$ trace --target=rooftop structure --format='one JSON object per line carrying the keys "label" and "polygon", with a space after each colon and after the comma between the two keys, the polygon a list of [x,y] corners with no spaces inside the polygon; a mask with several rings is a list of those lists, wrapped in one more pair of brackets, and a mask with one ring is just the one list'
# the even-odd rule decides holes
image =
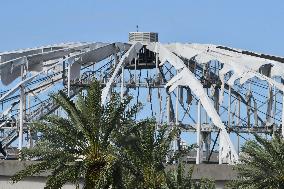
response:
{"label": "rooftop structure", "polygon": [[140,115],[146,117],[155,117],[158,123],[181,128],[181,134],[174,143],[173,149],[177,150],[183,145],[180,141],[184,140],[188,143],[197,143],[195,162],[199,164],[210,159],[218,150],[218,160],[220,164],[225,163],[233,164],[238,162],[239,150],[241,145],[251,133],[269,134],[275,132],[284,132],[281,126],[284,120],[283,105],[284,57],[264,54],[212,44],[183,43],[173,43],[165,44],[158,42],[158,34],[151,32],[130,32],[128,42],[98,43],[73,43],[52,45],[43,47],[0,53],[0,89],[0,139],[5,147],[17,145],[20,150],[23,146],[33,146],[37,141],[37,135],[29,130],[28,124],[48,114],[62,114],[62,112],[48,95],[61,90],[71,97],[75,96],[80,90],[89,85],[94,78],[100,81],[103,87],[102,100],[103,104],[107,102],[111,92],[119,92],[122,98],[129,94],[134,96],[133,102],[142,102],[145,106]]}
{"label": "rooftop structure", "polygon": [[158,42],[158,33],[152,32],[130,32],[129,35],[129,42]]}

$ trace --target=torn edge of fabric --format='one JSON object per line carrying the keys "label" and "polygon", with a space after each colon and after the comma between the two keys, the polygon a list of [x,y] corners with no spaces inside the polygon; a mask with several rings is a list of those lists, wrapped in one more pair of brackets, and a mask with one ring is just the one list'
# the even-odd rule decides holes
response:
{"label": "torn edge of fabric", "polygon": [[113,84],[114,80],[117,76],[117,75],[124,65],[125,63],[130,61],[137,57],[137,54],[139,51],[143,46],[141,43],[137,42],[138,43],[133,44],[127,52],[123,55],[118,64],[117,64],[115,69],[112,75],[112,76],[105,86],[102,91],[102,104],[104,105],[106,102],[108,94],[112,84]]}
{"label": "torn edge of fabric", "polygon": [[[222,121],[211,102],[210,99],[205,92],[201,83],[197,80],[192,72],[188,69],[187,69],[182,60],[160,44],[156,43],[154,49],[151,45],[148,49],[153,50],[158,54],[161,61],[167,61],[171,64],[177,69],[183,69],[179,73],[170,80],[166,85],[167,88],[168,86],[171,93],[176,87],[181,86],[188,86],[194,94],[198,97],[202,104],[208,115],[212,120],[212,121],[217,127],[221,129],[221,134],[225,140],[220,144],[224,144],[220,153],[220,157],[226,156],[227,157],[230,153],[230,163],[236,163],[238,160],[238,156],[231,141],[224,125]],[[162,65],[165,62],[161,62]],[[162,52],[159,50],[162,49]]]}

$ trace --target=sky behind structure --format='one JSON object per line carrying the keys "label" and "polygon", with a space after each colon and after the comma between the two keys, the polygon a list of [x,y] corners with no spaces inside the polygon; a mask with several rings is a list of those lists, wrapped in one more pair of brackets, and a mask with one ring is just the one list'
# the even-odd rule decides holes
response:
{"label": "sky behind structure", "polygon": [[283,23],[284,17],[284,0],[239,0],[235,1],[225,0],[146,0],[142,1],[130,0],[50,0],[46,1],[32,0],[20,1],[12,0],[10,1],[0,0],[0,5],[1,9],[0,14],[1,25],[0,34],[0,51],[4,51],[65,42],[78,41],[101,41],[105,42],[122,41],[128,41],[128,32],[136,30],[136,25],[139,25],[139,31],[153,31],[159,33],[160,42],[182,42],[209,43],[218,44],[260,52],[284,56],[284,38],[283,33],[284,27]]}

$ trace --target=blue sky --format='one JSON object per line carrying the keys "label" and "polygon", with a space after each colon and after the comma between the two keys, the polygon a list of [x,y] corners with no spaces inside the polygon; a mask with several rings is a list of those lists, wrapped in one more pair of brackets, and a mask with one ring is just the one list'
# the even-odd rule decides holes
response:
{"label": "blue sky", "polygon": [[0,52],[22,48],[27,48],[64,42],[79,41],[86,41],[91,42],[95,41],[110,42],[119,41],[126,42],[128,39],[128,32],[136,30],[136,25],[139,25],[140,31],[150,31],[159,32],[159,37],[161,42],[182,42],[209,43],[226,45],[232,47],[277,55],[284,57],[284,0],[177,0],[173,1],[167,0],[146,0],[142,1],[130,0],[34,0],[0,0]]}
{"label": "blue sky", "polygon": [[235,1],[223,0],[178,0],[174,1],[164,0],[146,0],[142,1],[130,0],[50,0],[46,1],[32,0],[27,0],[23,1],[17,0],[0,0],[0,5],[1,9],[0,14],[1,25],[0,34],[0,51],[10,50],[64,42],[77,41],[127,41],[128,31],[136,31],[136,25],[139,25],[140,31],[154,31],[159,32],[161,42],[188,42],[222,44],[233,47],[284,56],[284,37],[283,33],[284,27],[284,0],[239,0]]}

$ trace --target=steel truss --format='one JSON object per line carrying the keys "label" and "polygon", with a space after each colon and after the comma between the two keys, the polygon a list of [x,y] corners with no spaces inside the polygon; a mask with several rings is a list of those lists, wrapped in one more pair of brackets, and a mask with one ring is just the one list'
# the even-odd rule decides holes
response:
{"label": "steel truss", "polygon": [[219,46],[195,44],[176,44],[144,43],[136,42],[134,43],[73,43],[56,45],[31,49],[0,53],[0,64],[2,87],[0,101],[1,107],[0,136],[3,146],[18,145],[19,150],[24,146],[32,147],[37,138],[30,129],[29,125],[34,121],[41,119],[48,114],[64,114],[48,95],[61,90],[71,97],[83,90],[95,79],[99,80],[103,86],[102,103],[106,104],[112,92],[118,92],[123,99],[126,95],[134,96],[133,103],[140,102],[144,103],[144,108],[136,118],[137,120],[149,117],[155,118],[158,125],[166,124],[170,127],[179,127],[182,133],[173,144],[173,149],[178,150],[185,142],[198,144],[196,151],[196,164],[209,161],[212,153],[217,150],[219,154],[219,163],[228,163],[233,164],[237,162],[240,145],[254,133],[269,135],[275,132],[284,132],[281,128],[283,117],[283,90],[282,73],[276,70],[283,68],[284,58],[260,54]]}

